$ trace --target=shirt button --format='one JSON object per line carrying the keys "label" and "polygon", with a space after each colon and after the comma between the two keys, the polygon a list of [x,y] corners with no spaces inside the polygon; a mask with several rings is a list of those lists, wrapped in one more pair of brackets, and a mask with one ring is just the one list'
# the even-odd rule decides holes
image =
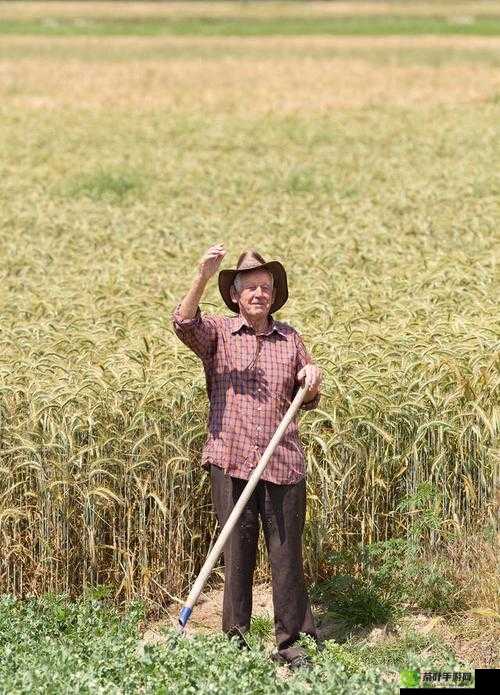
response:
{"label": "shirt button", "polygon": [[263,410],[261,409],[263,408],[259,406],[257,409],[259,411]]}
{"label": "shirt button", "polygon": [[261,388],[258,388],[257,391],[260,392],[261,392]]}
{"label": "shirt button", "polygon": [[263,428],[261,426],[257,426],[256,430],[257,429],[259,431]]}

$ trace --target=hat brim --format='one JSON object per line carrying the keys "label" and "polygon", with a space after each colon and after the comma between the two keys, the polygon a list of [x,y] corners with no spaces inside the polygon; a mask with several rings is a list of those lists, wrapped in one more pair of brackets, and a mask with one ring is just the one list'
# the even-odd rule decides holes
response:
{"label": "hat brim", "polygon": [[221,295],[227,307],[235,313],[239,313],[239,305],[231,300],[230,288],[234,281],[236,274],[240,272],[249,272],[259,270],[264,270],[270,272],[273,277],[273,286],[276,292],[274,301],[270,308],[269,313],[271,314],[276,312],[284,305],[288,298],[288,290],[286,270],[282,264],[278,261],[270,261],[251,268],[237,269],[227,269],[220,271],[218,278],[218,284]]}

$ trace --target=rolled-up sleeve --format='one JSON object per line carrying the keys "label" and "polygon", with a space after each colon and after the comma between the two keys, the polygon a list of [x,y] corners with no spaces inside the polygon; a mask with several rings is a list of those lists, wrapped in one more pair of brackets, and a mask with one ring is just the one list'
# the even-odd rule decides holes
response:
{"label": "rolled-up sleeve", "polygon": [[[303,341],[301,337],[298,333],[295,333],[295,340],[297,348],[297,362],[296,373],[297,375],[306,364],[311,364],[314,362],[306,349]],[[321,394],[320,394],[319,390],[315,397],[309,401],[301,403],[300,409],[305,410],[311,410],[318,406]],[[293,393],[294,398],[300,386],[300,382],[296,380]]]}
{"label": "rolled-up sleeve", "polygon": [[215,317],[208,315],[202,315],[199,306],[195,316],[191,319],[183,318],[180,313],[180,304],[178,304],[172,313],[172,321],[174,330],[179,339],[197,355],[204,362],[210,361],[215,352],[217,343],[217,322]]}

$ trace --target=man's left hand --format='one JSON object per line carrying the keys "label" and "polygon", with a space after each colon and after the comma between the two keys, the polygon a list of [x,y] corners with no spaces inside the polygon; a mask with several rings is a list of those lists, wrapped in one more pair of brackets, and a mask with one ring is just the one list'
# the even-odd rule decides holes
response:
{"label": "man's left hand", "polygon": [[322,374],[320,369],[315,364],[307,364],[297,373],[297,379],[304,384],[307,390],[304,397],[304,401],[311,400],[317,393],[322,380]]}

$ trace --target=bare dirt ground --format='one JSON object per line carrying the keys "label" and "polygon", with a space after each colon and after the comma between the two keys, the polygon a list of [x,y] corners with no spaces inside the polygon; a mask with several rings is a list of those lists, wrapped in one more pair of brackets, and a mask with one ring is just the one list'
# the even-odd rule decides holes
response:
{"label": "bare dirt ground", "polygon": [[[349,631],[343,621],[325,617],[315,609],[315,619],[321,641],[332,639],[342,643],[349,635],[357,641],[375,645],[385,641],[397,639],[400,634],[410,630],[423,635],[432,634],[451,647],[458,657],[478,668],[498,667],[498,634],[491,621],[474,619],[448,623],[441,616],[431,616],[421,613],[409,615],[396,626],[385,624]],[[187,637],[197,634],[208,634],[221,631],[223,591],[222,587],[203,594],[196,606],[186,629]],[[180,607],[176,604],[171,604],[165,617],[159,620],[152,621],[145,626],[141,644],[158,644],[166,640],[161,629],[176,626]],[[272,593],[270,584],[263,583],[254,585],[252,615],[273,619]],[[271,653],[275,647],[273,637],[265,643],[267,651]],[[282,675],[286,675],[284,668]]]}
{"label": "bare dirt ground", "polygon": [[[196,606],[186,629],[186,635],[203,634],[221,631],[222,615],[223,587],[202,594]],[[347,628],[343,621],[324,617],[315,610],[315,620],[320,640],[334,639],[339,642],[347,638]],[[161,634],[162,627],[176,627],[180,607],[176,604],[171,604],[165,618],[149,623],[144,632],[143,638],[145,643],[161,642],[164,638]],[[270,584],[263,583],[254,585],[252,615],[262,617],[273,618],[272,588]],[[367,629],[356,630],[356,637],[373,642],[379,641],[395,633],[388,625],[380,625]],[[419,615],[414,618],[414,623],[418,631],[427,632],[441,621],[438,619]]]}
{"label": "bare dirt ground", "polygon": [[[187,636],[198,634],[208,634],[221,631],[222,619],[223,587],[202,594],[195,608],[186,628]],[[150,622],[146,627],[143,634],[143,644],[161,643],[165,639],[162,633],[162,628],[176,627],[180,607],[176,604],[171,604],[165,618]],[[273,613],[272,590],[270,584],[263,583],[254,585],[253,596],[253,616],[265,617],[273,620]],[[339,640],[345,639],[347,635],[346,627],[342,620],[326,619],[316,612],[315,619],[320,640],[332,639]],[[382,639],[391,633],[386,625],[367,630],[359,631],[360,636],[375,641]],[[274,647],[274,641],[272,637],[266,644],[270,653]]]}
{"label": "bare dirt ground", "polygon": [[[221,630],[222,616],[223,587],[201,595],[186,629],[186,634],[205,634]],[[171,604],[167,612],[167,616],[161,620],[150,623],[145,630],[143,638],[146,643],[152,643],[163,640],[160,631],[164,627],[177,626],[179,608],[178,604]],[[273,617],[273,607],[271,589],[270,585],[264,584],[254,585],[253,596],[253,616]]]}

